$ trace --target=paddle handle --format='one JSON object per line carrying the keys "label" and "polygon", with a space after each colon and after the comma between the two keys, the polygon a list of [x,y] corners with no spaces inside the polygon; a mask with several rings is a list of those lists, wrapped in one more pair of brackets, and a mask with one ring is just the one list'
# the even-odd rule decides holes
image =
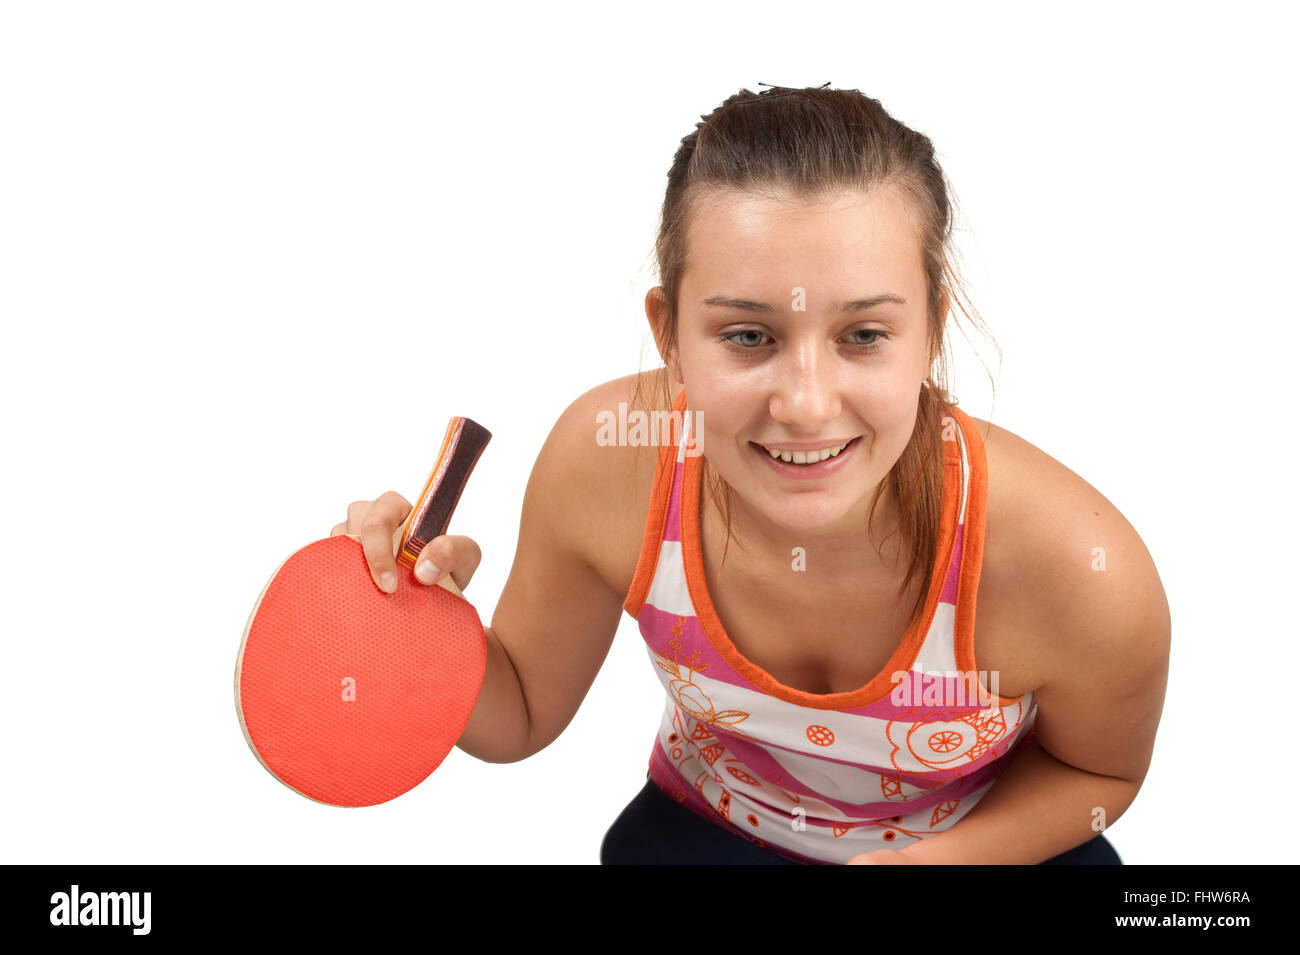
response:
{"label": "paddle handle", "polygon": [[450,420],[437,461],[405,524],[396,560],[411,569],[423,549],[429,542],[445,533],[462,492],[481,454],[491,439],[491,432],[467,417],[456,416]]}

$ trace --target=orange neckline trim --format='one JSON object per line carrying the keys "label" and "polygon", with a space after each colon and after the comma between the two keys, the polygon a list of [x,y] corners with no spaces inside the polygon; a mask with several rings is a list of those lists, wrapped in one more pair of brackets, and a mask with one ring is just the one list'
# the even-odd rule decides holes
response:
{"label": "orange neckline trim", "polygon": [[[892,690],[891,673],[910,668],[932,623],[952,555],[960,504],[961,452],[955,441],[944,442],[945,456],[941,535],[935,565],[931,570],[923,612],[906,634],[879,674],[857,690],[826,694],[808,693],[781,683],[752,661],[748,660],[730,640],[709,596],[700,543],[700,502],[702,482],[702,456],[685,457],[680,506],[682,551],[688,591],[705,634],[715,649],[736,671],[769,695],[798,705],[824,709],[848,709],[883,699]],[[974,613],[983,553],[987,491],[987,464],[985,443],[972,419],[955,405],[951,409],[966,438],[971,477],[967,493],[965,531],[954,622],[954,655],[960,669],[974,670]],[[662,445],[659,454],[643,540],[634,577],[623,607],[634,619],[639,615],[658,564],[678,455],[677,446]],[[686,396],[683,388],[674,403],[674,410],[685,412]],[[999,705],[1010,705],[1025,698],[996,696]]]}
{"label": "orange neckline trim", "polygon": [[865,685],[855,690],[826,694],[809,693],[783,684],[743,655],[728,637],[709,595],[703,564],[700,537],[700,493],[702,481],[702,457],[687,458],[683,480],[681,516],[683,523],[681,533],[688,590],[705,634],[718,652],[734,670],[767,694],[790,703],[811,708],[843,710],[868,704],[888,696],[895,685],[889,677],[896,671],[907,670],[920,650],[933,619],[952,554],[958,512],[961,474],[960,449],[955,442],[944,442],[945,464],[942,497],[942,530],[935,565],[931,570],[923,613],[908,630],[882,670]]}

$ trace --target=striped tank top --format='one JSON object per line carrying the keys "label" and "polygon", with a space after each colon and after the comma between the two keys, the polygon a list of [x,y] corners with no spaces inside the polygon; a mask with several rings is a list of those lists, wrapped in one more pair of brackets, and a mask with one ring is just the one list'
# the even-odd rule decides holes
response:
{"label": "striped tank top", "polygon": [[940,539],[921,618],[911,626],[881,672],[857,691],[813,694],[784,685],[748,659],[734,646],[708,595],[700,539],[701,459],[692,435],[684,388],[674,404],[681,437],[660,447],[644,539],[624,609],[635,619],[668,698],[649,760],[649,777],[664,793],[715,824],[795,862],[840,865],[856,855],[881,848],[900,848],[954,826],[994,784],[1012,751],[1031,736],[1036,709],[1032,692],[1008,699],[997,695],[996,675],[978,673],[974,657],[974,611],[982,557],[987,478],[984,442],[973,420],[957,407],[943,421],[945,458]]}

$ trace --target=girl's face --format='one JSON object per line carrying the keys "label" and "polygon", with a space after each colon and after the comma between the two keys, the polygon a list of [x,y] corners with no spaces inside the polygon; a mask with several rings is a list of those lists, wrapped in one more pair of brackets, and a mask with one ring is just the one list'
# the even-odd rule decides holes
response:
{"label": "girl's face", "polygon": [[[906,448],[915,423],[919,391],[929,372],[925,279],[919,239],[905,194],[889,186],[866,193],[848,192],[817,203],[720,190],[696,205],[687,238],[690,253],[680,288],[677,355],[666,356],[670,370],[685,387],[691,409],[698,412],[700,453],[737,494],[742,524],[772,539],[861,542],[871,496]],[[768,449],[792,451],[836,448],[849,445],[814,467],[774,460]],[[664,302],[661,288],[646,297],[652,324]],[[881,499],[876,521],[892,511],[892,502]]]}

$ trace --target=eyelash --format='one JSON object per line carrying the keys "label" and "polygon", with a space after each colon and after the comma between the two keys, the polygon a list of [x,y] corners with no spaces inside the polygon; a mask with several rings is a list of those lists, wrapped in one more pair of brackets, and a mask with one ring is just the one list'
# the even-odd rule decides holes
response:
{"label": "eyelash", "polygon": [[[717,339],[717,343],[725,343],[737,351],[748,352],[756,352],[760,346],[743,346],[734,341],[737,336],[754,333],[766,336],[766,334],[756,329],[744,329],[722,335]],[[859,329],[853,334],[870,334],[876,336],[874,341],[869,344],[859,343],[852,343],[864,353],[874,353],[882,347],[882,341],[889,339],[889,334],[873,329]]]}

